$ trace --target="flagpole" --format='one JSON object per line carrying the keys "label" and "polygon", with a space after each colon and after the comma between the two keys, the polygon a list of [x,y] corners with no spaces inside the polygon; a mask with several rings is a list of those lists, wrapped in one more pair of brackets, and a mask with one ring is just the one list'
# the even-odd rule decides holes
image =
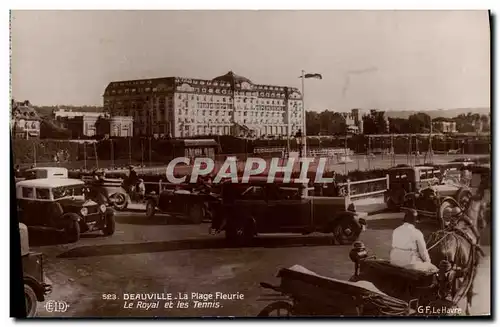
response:
{"label": "flagpole", "polygon": [[305,89],[305,82],[304,84],[305,76],[305,72],[306,71],[302,70],[301,79],[302,93],[303,107],[302,130],[304,139],[303,142],[303,153],[307,158],[307,143],[306,122],[306,118],[305,93],[304,95]]}

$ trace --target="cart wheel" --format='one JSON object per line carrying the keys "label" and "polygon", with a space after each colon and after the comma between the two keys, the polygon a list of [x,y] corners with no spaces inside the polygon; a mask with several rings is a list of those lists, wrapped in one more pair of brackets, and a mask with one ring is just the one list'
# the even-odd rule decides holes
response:
{"label": "cart wheel", "polygon": [[31,286],[24,284],[24,293],[25,299],[26,313],[27,317],[33,317],[36,315],[37,309],[37,299],[36,294]]}
{"label": "cart wheel", "polygon": [[155,214],[156,210],[156,204],[154,200],[153,199],[149,199],[146,204],[146,217],[149,218],[153,218]]}
{"label": "cart wheel", "polygon": [[290,303],[283,301],[279,301],[271,303],[262,310],[260,312],[257,316],[258,317],[288,317],[292,316],[292,313],[293,307]]}

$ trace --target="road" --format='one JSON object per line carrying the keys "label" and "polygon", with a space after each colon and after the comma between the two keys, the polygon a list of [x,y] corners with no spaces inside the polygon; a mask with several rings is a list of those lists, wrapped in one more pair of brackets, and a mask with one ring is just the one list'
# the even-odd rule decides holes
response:
{"label": "road", "polygon": [[[350,246],[330,245],[330,238],[320,234],[307,236],[271,235],[258,238],[254,246],[242,248],[229,247],[221,236],[208,236],[208,224],[191,225],[167,216],[158,216],[148,221],[143,213],[119,213],[116,234],[107,238],[97,234],[84,236],[77,244],[61,244],[39,245],[40,234],[30,234],[33,250],[43,252],[46,256],[46,273],[55,289],[48,299],[65,301],[70,305],[65,313],[48,313],[43,305],[39,305],[39,317],[59,316],[66,317],[133,317],[168,316],[172,317],[215,316],[255,316],[268,302],[257,301],[264,292],[259,286],[259,282],[277,283],[276,273],[279,269],[298,264],[320,274],[347,280],[353,273],[353,264],[348,257]],[[163,308],[165,301],[160,301],[161,308],[123,308],[130,303],[137,307],[138,301],[124,301],[124,293],[173,293],[176,298],[178,293],[210,293],[221,292],[229,294],[239,293],[239,299],[218,301],[220,308],[193,308],[194,302],[190,300],[190,308]],[[377,257],[388,257],[392,230],[401,223],[402,214],[384,213],[369,216],[368,229],[360,238]],[[484,249],[487,254],[480,268],[476,290],[478,294],[474,299],[473,314],[484,314],[490,312],[490,277],[489,240],[487,236]],[[103,300],[105,294],[119,298],[115,300]]]}

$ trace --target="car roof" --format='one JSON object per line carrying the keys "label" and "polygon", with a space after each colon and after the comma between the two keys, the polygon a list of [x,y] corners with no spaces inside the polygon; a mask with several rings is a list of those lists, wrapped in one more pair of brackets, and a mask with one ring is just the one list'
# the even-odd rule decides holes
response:
{"label": "car roof", "polygon": [[17,187],[43,187],[50,188],[67,186],[78,185],[84,185],[85,183],[81,180],[77,179],[61,178],[42,178],[38,179],[34,179],[21,181],[16,184]]}
{"label": "car roof", "polygon": [[69,169],[62,167],[36,167],[28,169],[28,171],[32,171],[45,170],[49,170],[47,171],[53,170],[66,171]]}
{"label": "car roof", "polygon": [[[290,180],[285,182],[285,179],[282,177],[276,177],[274,178],[272,183],[268,183],[268,177],[266,176],[250,176],[248,182],[244,183],[242,183],[242,178],[240,175],[238,178],[238,184],[285,184],[289,185],[291,184],[298,185],[302,183],[300,183],[294,182],[295,178],[290,178]],[[232,184],[232,180],[230,179],[228,179],[222,182],[225,184]]]}

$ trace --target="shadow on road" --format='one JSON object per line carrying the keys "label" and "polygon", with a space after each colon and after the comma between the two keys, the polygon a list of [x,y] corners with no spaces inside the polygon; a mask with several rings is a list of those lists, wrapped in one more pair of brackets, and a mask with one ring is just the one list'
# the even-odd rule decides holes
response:
{"label": "shadow on road", "polygon": [[[29,243],[30,247],[46,246],[55,245],[70,244],[65,239],[63,233],[59,231],[45,230],[29,229]],[[105,236],[99,231],[92,232],[86,233],[80,235],[80,239],[87,239],[100,238]]]}
{"label": "shadow on road", "polygon": [[[242,248],[237,246],[232,245],[222,238],[207,238],[203,239],[193,239],[169,241],[121,244],[112,244],[88,246],[84,246],[72,249],[59,255],[58,258],[69,258],[114,255],[136,254],[188,250],[211,249],[219,249]],[[308,246],[325,246],[332,245],[332,240],[331,236],[315,236],[303,237],[305,236],[277,237],[266,236],[264,237],[257,237],[252,244],[244,247],[276,248]]]}
{"label": "shadow on road", "polygon": [[148,219],[145,215],[143,211],[141,215],[116,215],[115,218],[116,222],[120,224],[139,225],[191,225],[195,224],[185,218],[174,216],[160,214]]}

